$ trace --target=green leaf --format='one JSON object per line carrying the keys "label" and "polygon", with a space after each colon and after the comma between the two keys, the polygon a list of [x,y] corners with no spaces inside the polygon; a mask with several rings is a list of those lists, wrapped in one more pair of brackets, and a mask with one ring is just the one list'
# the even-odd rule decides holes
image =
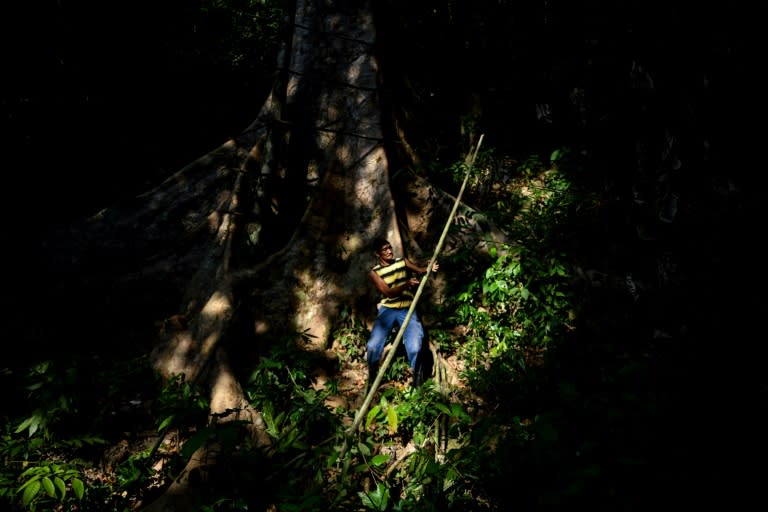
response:
{"label": "green leaf", "polygon": [[375,405],[377,406],[372,407],[368,413],[366,417],[366,422],[365,427],[368,428],[374,423],[376,417],[380,411],[381,407],[379,405]]}
{"label": "green leaf", "polygon": [[[354,473],[366,473],[370,472],[370,468],[368,464],[366,463],[356,464],[352,469]],[[350,458],[345,458],[345,472],[346,474],[346,469],[349,465]]]}
{"label": "green leaf", "polygon": [[451,412],[448,407],[444,404],[437,402],[436,401],[433,405],[437,410],[448,415],[451,415]]}
{"label": "green leaf", "polygon": [[368,493],[360,492],[358,494],[361,498],[363,505],[368,508],[378,511],[385,511],[387,507],[389,495],[389,488],[378,482],[376,490]]}
{"label": "green leaf", "polygon": [[329,456],[326,461],[326,467],[328,468],[332,468],[336,463],[340,454],[338,451],[334,450]]}
{"label": "green leaf", "polygon": [[383,454],[378,454],[371,459],[371,464],[375,467],[381,466],[382,465],[386,463],[390,459],[389,455]]}
{"label": "green leaf", "polygon": [[37,475],[27,481],[20,487],[19,488],[17,492],[19,492],[23,490],[25,490],[32,486],[36,486],[40,487],[40,483],[41,477]]}
{"label": "green leaf", "polygon": [[464,419],[462,420],[471,421],[471,417],[467,414],[460,404],[452,404],[451,409],[451,416],[455,418]]}
{"label": "green leaf", "polygon": [[20,433],[28,428],[31,424],[33,420],[33,417],[28,417],[30,418],[25,419],[16,429],[14,433]]}
{"label": "green leaf", "polygon": [[76,496],[78,499],[82,499],[84,494],[84,485],[82,481],[78,478],[73,478],[71,482],[72,482],[72,486]]}
{"label": "green leaf", "polygon": [[55,476],[53,482],[54,484],[59,491],[61,495],[62,499],[66,496],[66,485],[62,478],[59,477],[59,476]]}
{"label": "green leaf", "polygon": [[54,485],[52,481],[49,477],[46,476],[42,478],[42,486],[46,493],[51,497],[55,497],[56,494]]}
{"label": "green leaf", "polygon": [[41,468],[40,466],[32,466],[23,472],[19,475],[19,479],[25,479],[29,475],[36,475],[35,479],[40,477],[41,474],[46,472],[45,468]]}
{"label": "green leaf", "polygon": [[32,437],[38,429],[40,425],[40,419],[38,416],[34,416],[30,419],[32,420],[29,429],[28,437]]}
{"label": "green leaf", "polygon": [[156,431],[161,432],[171,424],[174,418],[174,415],[170,415],[164,419],[158,427]]}
{"label": "green leaf", "polygon": [[184,444],[181,451],[182,457],[189,459],[195,452],[199,448],[203,446],[211,436],[211,430],[206,428],[198,431],[189,438]]}
{"label": "green leaf", "polygon": [[387,407],[387,419],[390,432],[393,433],[397,431],[398,425],[398,419],[396,411],[394,407]]}
{"label": "green leaf", "polygon": [[28,485],[24,491],[22,499],[22,503],[26,508],[30,503],[38,494],[41,488],[41,484],[37,479]]}

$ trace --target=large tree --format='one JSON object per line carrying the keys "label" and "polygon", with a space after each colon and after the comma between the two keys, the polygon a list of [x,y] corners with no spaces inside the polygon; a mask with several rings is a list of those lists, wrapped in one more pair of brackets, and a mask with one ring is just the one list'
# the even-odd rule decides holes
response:
{"label": "large tree", "polygon": [[[181,375],[188,381],[203,384],[210,394],[210,415],[220,421],[245,420],[258,444],[269,445],[259,413],[250,406],[238,377],[242,372],[264,345],[278,339],[295,339],[297,348],[324,353],[336,318],[344,307],[370,320],[374,303],[366,272],[372,261],[370,242],[377,236],[391,240],[397,252],[408,251],[416,258],[429,257],[451,209],[453,198],[411,173],[404,173],[394,189],[389,171],[392,154],[402,166],[409,163],[408,141],[382,111],[381,69],[376,57],[376,31],[370,2],[333,2],[297,0],[291,34],[279,56],[280,77],[252,123],[236,136],[187,165],[157,186],[131,200],[105,209],[60,233],[51,252],[65,257],[63,264],[75,277],[63,281],[56,301],[78,289],[94,302],[80,305],[98,313],[100,328],[108,329],[132,303],[144,302],[131,321],[152,353],[153,368],[168,379]],[[193,456],[185,473],[150,510],[184,509],[188,478],[214,462],[210,446]],[[476,227],[503,238],[486,223]]]}

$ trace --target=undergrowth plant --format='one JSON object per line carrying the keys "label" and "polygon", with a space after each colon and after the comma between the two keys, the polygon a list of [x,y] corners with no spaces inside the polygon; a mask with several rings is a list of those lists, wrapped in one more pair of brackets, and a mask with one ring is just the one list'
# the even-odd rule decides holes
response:
{"label": "undergrowth plant", "polygon": [[350,308],[344,307],[339,314],[336,328],[333,334],[333,338],[337,346],[334,348],[350,361],[363,361],[365,354],[365,345],[366,339],[369,333],[362,319],[358,316],[353,314]]}
{"label": "undergrowth plant", "polygon": [[[492,247],[490,251],[491,263],[486,266],[469,267],[469,274],[455,286],[443,307],[449,319],[447,324],[463,326],[463,339],[454,348],[466,364],[465,377],[479,394],[490,395],[500,392],[498,382],[509,380],[510,376],[523,376],[531,365],[535,364],[550,343],[565,332],[573,315],[569,263],[559,241],[574,202],[569,181],[561,166],[546,167],[535,157],[520,163],[511,188],[505,192],[505,197],[512,194],[512,200],[497,201],[489,213],[513,242]],[[469,249],[451,256],[451,265],[464,265],[470,260]],[[552,154],[552,161],[562,160],[562,151]]]}
{"label": "undergrowth plant", "polygon": [[14,392],[27,391],[26,407],[13,411],[18,416],[4,425],[0,442],[0,456],[4,468],[0,475],[0,496],[9,510],[87,510],[95,507],[90,502],[89,490],[98,494],[103,490],[101,485],[90,481],[86,474],[95,464],[88,458],[109,442],[104,437],[105,422],[109,417],[109,404],[117,394],[117,389],[129,390],[133,387],[125,384],[142,368],[133,361],[103,367],[98,357],[73,357],[68,360],[44,360],[31,364],[26,374],[17,374],[10,385]]}

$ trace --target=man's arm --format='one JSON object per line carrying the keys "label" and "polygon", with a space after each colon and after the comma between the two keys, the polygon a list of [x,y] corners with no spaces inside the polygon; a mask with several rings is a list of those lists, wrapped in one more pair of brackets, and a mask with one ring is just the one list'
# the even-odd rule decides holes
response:
{"label": "man's arm", "polygon": [[369,274],[370,277],[379,292],[380,292],[385,296],[389,298],[400,296],[403,292],[411,286],[415,286],[419,283],[418,279],[414,278],[409,279],[408,283],[395,287],[390,288],[387,284],[375,271],[371,270]]}
{"label": "man's arm", "polygon": [[[403,258],[406,266],[410,269],[417,273],[422,274],[427,272],[427,267],[421,267],[417,265],[407,258]],[[432,271],[435,272],[439,269],[439,265],[436,261],[433,265]]]}

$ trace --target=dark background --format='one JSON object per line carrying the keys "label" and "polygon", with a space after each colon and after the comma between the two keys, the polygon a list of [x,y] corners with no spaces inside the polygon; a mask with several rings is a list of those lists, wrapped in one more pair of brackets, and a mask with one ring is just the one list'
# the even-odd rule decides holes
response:
{"label": "dark background", "polygon": [[95,213],[99,209],[146,190],[196,158],[203,155],[246,127],[260,107],[271,70],[260,70],[262,76],[239,71],[215,59],[218,39],[194,2],[185,8],[182,2],[139,2],[130,4],[86,1],[70,2],[6,2],[2,16],[2,141],[7,179],[14,185],[5,188],[5,215],[25,220],[22,232],[41,230],[44,224],[64,222]]}
{"label": "dark background", "polygon": [[[732,177],[741,191],[751,196],[765,173],[755,169],[761,147],[758,106],[764,103],[758,89],[760,16],[740,2],[710,8],[681,6],[667,2],[580,2],[549,5],[549,15],[537,1],[501,11],[492,10],[494,2],[453,3],[452,19],[427,5],[381,0],[378,14],[381,25],[382,59],[390,76],[396,71],[405,73],[424,91],[419,107],[425,138],[456,127],[450,112],[465,109],[468,93],[480,93],[485,111],[483,121],[488,145],[518,152],[551,150],[554,141],[599,141],[603,157],[623,166],[634,137],[658,122],[710,142],[710,158],[718,173]],[[39,1],[7,3],[2,7],[1,140],[7,179],[5,211],[48,222],[61,222],[89,214],[116,201],[140,193],[245,128],[259,111],[275,70],[274,59],[254,58],[249,67],[235,68],[223,58],[227,24],[201,10],[200,1],[126,4],[86,1]],[[592,116],[609,115],[623,119],[590,132],[575,130],[565,86],[574,83],[590,88]],[[621,92],[633,58],[655,77],[656,99],[645,105]],[[555,124],[544,131],[535,119],[535,104],[547,103],[553,106]],[[693,101],[696,112],[683,111]],[[444,133],[450,144],[455,135]]]}

